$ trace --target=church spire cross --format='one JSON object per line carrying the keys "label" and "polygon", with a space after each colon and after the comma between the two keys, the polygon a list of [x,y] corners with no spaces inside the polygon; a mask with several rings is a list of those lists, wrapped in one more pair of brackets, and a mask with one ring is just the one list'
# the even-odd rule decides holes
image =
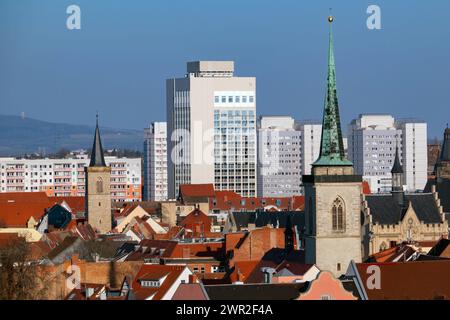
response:
{"label": "church spire cross", "polygon": [[336,75],[334,53],[334,48],[332,28],[334,17],[330,14],[328,21],[330,25],[329,36],[328,64],[327,87],[324,107],[324,111],[322,125],[322,131],[320,153],[319,157],[313,164],[313,166],[352,166],[352,162],[345,158],[342,135],[339,112],[336,83]]}

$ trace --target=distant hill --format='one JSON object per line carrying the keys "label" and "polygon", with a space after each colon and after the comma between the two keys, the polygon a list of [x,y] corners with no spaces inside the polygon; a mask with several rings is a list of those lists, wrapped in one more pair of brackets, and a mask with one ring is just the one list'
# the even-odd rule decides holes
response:
{"label": "distant hill", "polygon": [[[63,148],[71,150],[91,148],[95,126],[79,125],[75,125],[60,123],[54,123],[28,118],[23,118],[19,116],[7,115],[0,115],[0,156],[18,156],[26,153],[41,152],[50,153],[55,152]],[[121,149],[142,150],[143,140],[143,133],[137,130],[119,129],[114,129],[105,127],[101,127],[101,132],[102,142],[105,149],[119,148]]]}

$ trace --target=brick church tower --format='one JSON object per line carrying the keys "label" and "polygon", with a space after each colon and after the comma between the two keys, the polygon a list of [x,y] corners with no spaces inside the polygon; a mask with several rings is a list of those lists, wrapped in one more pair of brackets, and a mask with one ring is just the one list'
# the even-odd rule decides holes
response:
{"label": "brick church tower", "polygon": [[107,166],[104,159],[103,150],[101,142],[97,116],[95,135],[91,155],[89,167],[85,167],[85,195],[86,211],[89,223],[94,229],[100,233],[106,233],[110,231],[112,227],[110,182],[111,168]]}

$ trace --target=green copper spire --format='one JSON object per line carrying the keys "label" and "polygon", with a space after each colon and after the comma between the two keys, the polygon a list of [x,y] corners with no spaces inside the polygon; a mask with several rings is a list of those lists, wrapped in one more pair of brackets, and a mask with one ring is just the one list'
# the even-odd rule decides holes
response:
{"label": "green copper spire", "polygon": [[313,166],[352,166],[352,162],[345,158],[342,135],[340,121],[338,102],[336,84],[336,76],[333,44],[332,27],[333,17],[329,15],[328,20],[330,24],[329,39],[328,66],[327,87],[322,126],[321,146],[319,158],[313,163]]}

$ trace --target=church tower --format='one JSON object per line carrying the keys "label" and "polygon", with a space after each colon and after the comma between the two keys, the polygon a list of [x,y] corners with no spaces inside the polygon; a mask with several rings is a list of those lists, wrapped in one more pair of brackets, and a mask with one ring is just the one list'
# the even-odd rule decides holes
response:
{"label": "church tower", "polygon": [[449,179],[450,177],[450,130],[447,125],[447,127],[444,132],[444,137],[441,151],[440,156],[435,166],[435,171],[436,177],[438,181],[442,179]]}
{"label": "church tower", "polygon": [[89,166],[85,168],[85,197],[86,211],[88,219],[88,223],[96,230],[100,233],[106,233],[110,231],[112,227],[111,205],[110,182],[111,168],[107,166],[104,159],[103,150],[101,142],[97,116],[96,126],[94,139]]}
{"label": "church tower", "polygon": [[344,151],[338,104],[332,30],[333,17],[331,15],[328,19],[330,25],[329,38],[328,67],[327,88],[324,107],[320,153],[319,157],[312,165],[312,174],[303,176],[303,181],[305,192],[305,218],[306,223],[305,238],[305,263],[315,263],[320,269],[332,272],[335,276],[339,276],[345,272],[351,260],[358,262],[362,261],[361,214],[362,176],[354,174],[352,162],[346,159]]}
{"label": "church tower", "polygon": [[404,201],[403,178],[403,168],[400,163],[398,151],[398,147],[397,145],[395,155],[394,164],[391,170],[392,178],[392,188],[391,192],[396,203],[400,205],[402,208],[404,205]]}

